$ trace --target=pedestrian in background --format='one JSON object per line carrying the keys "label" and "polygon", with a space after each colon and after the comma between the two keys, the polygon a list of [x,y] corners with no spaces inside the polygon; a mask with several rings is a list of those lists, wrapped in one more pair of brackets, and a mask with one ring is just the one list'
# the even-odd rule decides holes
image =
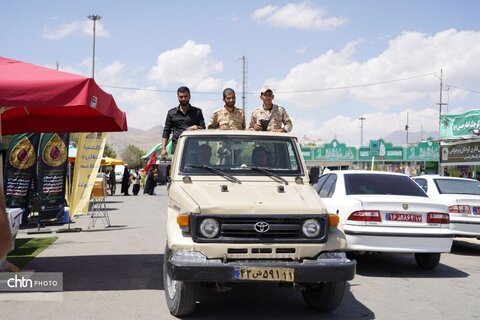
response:
{"label": "pedestrian in background", "polygon": [[266,86],[261,89],[260,99],[263,101],[263,105],[253,110],[249,127],[250,130],[261,131],[284,132],[290,132],[293,126],[292,121],[283,107],[273,104],[274,95],[272,89]]}
{"label": "pedestrian in background", "polygon": [[153,169],[151,166],[147,175],[144,191],[144,194],[154,195],[155,182],[154,181],[154,174]]}
{"label": "pedestrian in background", "polygon": [[142,167],[139,171],[140,181],[140,188],[143,189],[145,188],[146,174],[144,169]]}
{"label": "pedestrian in background", "polygon": [[167,156],[166,147],[171,134],[172,134],[172,141],[171,154],[174,154],[178,138],[184,130],[190,130],[205,129],[205,124],[203,114],[201,109],[195,107],[190,104],[190,91],[188,87],[183,86],[177,89],[177,97],[179,102],[178,106],[169,110],[166,117],[162,138],[161,158],[166,160]]}
{"label": "pedestrian in background", "polygon": [[129,169],[127,165],[125,165],[123,176],[122,178],[121,191],[125,196],[129,196],[130,195],[128,190],[131,182]]}
{"label": "pedestrian in background", "polygon": [[111,169],[109,173],[109,179],[110,189],[110,193],[112,196],[115,195],[116,191],[116,182],[115,169],[115,165],[111,166]]}
{"label": "pedestrian in background", "polygon": [[133,174],[132,175],[133,184],[132,191],[133,195],[138,195],[140,188],[140,176],[138,170],[135,170]]}

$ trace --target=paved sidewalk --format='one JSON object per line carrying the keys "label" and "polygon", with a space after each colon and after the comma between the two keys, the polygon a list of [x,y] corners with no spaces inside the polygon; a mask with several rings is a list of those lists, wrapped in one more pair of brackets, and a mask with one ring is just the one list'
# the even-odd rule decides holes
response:
{"label": "paved sidewalk", "polygon": [[[162,268],[165,237],[166,187],[156,187],[156,195],[120,196],[109,196],[106,201],[112,227],[106,229],[99,219],[95,227],[88,229],[91,217],[83,216],[76,218],[75,223],[71,224],[72,228],[82,228],[82,232],[41,234],[27,234],[29,229],[20,230],[17,238],[59,236],[58,240],[51,245],[25,266],[24,270],[33,270],[37,272],[63,272],[64,293],[32,293],[12,294],[0,293],[0,310],[2,310],[2,319],[51,319],[52,317],[60,319],[99,319],[162,318],[170,318],[169,314],[155,314],[155,310],[146,310],[143,305],[152,305],[152,299],[158,300],[158,304],[164,304],[162,276]],[[47,226],[52,232],[66,226]],[[109,299],[114,294],[116,299]]]}

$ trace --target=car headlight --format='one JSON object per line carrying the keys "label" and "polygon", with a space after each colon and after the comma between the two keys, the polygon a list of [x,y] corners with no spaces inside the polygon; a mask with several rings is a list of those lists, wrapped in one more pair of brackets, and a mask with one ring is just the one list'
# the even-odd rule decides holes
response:
{"label": "car headlight", "polygon": [[320,233],[321,229],[321,226],[318,220],[314,219],[308,219],[303,222],[302,229],[303,233],[306,237],[311,238],[317,237]]}
{"label": "car headlight", "polygon": [[219,222],[215,219],[211,218],[206,218],[205,220],[204,218],[200,224],[199,229],[200,234],[206,238],[210,239],[216,237],[218,234],[220,230]]}

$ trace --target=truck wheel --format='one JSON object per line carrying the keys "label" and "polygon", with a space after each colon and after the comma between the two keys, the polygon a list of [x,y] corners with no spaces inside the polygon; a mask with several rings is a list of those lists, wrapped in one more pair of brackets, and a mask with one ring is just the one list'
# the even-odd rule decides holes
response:
{"label": "truck wheel", "polygon": [[171,251],[167,248],[165,249],[163,269],[164,288],[167,305],[169,310],[172,315],[177,317],[189,315],[194,312],[196,301],[196,290],[197,284],[192,282],[186,282],[173,280],[168,274],[167,269],[167,262],[171,257]]}
{"label": "truck wheel", "polygon": [[340,282],[331,282],[317,283],[307,284],[307,286],[302,292],[303,298],[307,305],[311,308],[317,311],[326,312],[332,311],[338,307],[341,302],[343,298],[346,282],[342,281]]}
{"label": "truck wheel", "polygon": [[433,269],[438,266],[440,260],[441,254],[442,253],[416,253],[414,254],[416,262],[419,267],[423,269]]}

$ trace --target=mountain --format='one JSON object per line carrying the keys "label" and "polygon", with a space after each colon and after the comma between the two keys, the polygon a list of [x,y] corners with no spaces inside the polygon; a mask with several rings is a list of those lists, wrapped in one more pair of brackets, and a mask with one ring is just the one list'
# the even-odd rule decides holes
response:
{"label": "mountain", "polygon": [[[438,139],[438,132],[427,132],[408,132],[408,143],[415,143],[423,140],[427,140],[427,138],[431,138],[434,140]],[[394,145],[403,145],[407,143],[406,136],[406,131],[395,131],[382,138],[383,138],[385,142],[391,143]]]}
{"label": "mountain", "polygon": [[113,132],[107,133],[107,144],[114,149],[118,157],[120,157],[122,151],[129,145],[134,145],[142,150],[146,153],[157,144],[162,142],[163,125],[159,125],[152,128],[148,130],[145,130],[129,127],[127,132]]}

